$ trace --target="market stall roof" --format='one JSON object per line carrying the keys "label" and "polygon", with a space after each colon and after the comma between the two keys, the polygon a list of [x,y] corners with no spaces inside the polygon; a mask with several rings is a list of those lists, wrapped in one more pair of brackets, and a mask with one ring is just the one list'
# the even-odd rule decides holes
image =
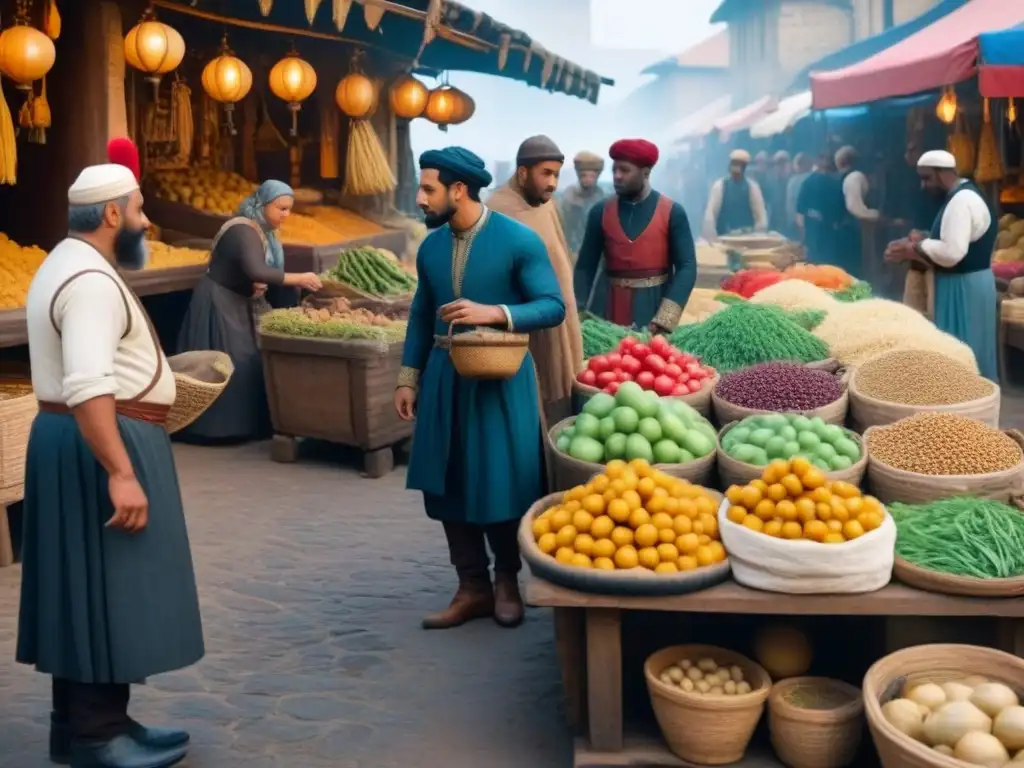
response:
{"label": "market stall roof", "polygon": [[777,100],[772,96],[765,96],[731,113],[720,118],[714,122],[713,128],[724,136],[746,129],[768,114],[775,111],[778,106]]}
{"label": "market stall roof", "polygon": [[1024,22],[1024,3],[1005,0],[972,0],[888,49],[854,65],[830,72],[812,74],[812,88],[814,109],[822,109],[870,102],[895,96],[907,95],[958,83],[976,75],[978,60],[978,36],[987,31],[1001,29]]}
{"label": "market stall roof", "polygon": [[675,72],[688,71],[728,69],[730,62],[730,36],[727,28],[678,54],[659,61],[646,67],[641,73],[645,75],[665,76]]}
{"label": "market stall roof", "polygon": [[777,110],[768,114],[750,127],[750,134],[752,138],[767,138],[787,131],[811,112],[812,104],[812,96],[809,90],[779,101]]}
{"label": "market stall roof", "polygon": [[601,85],[614,85],[613,81],[554,54],[524,32],[510,27],[452,0],[356,0],[341,29],[332,21],[332,2],[312,3],[315,13],[311,22],[307,17],[303,0],[231,0],[230,15],[224,13],[227,4],[221,0],[152,0],[159,13],[172,12],[202,18],[227,25],[290,34],[297,38],[310,37],[348,43],[384,51],[405,60],[419,72],[438,73],[445,70],[469,71],[515,79],[546,90],[579,97],[597,103]]}
{"label": "market stall roof", "polygon": [[922,14],[902,24],[893,27],[878,34],[858,41],[846,47],[825,56],[808,65],[795,76],[786,91],[791,94],[800,92],[810,89],[812,73],[833,71],[848,67],[873,56],[893,46],[968,3],[972,0],[942,0]]}
{"label": "market stall roof", "polygon": [[732,105],[732,96],[726,95],[708,104],[674,124],[665,133],[664,143],[677,144],[705,136],[713,130],[714,122],[730,112]]}
{"label": "market stall roof", "polygon": [[982,33],[978,38],[980,55],[979,72],[979,88],[984,95],[990,97],[1024,97],[1024,24],[1007,29]]}

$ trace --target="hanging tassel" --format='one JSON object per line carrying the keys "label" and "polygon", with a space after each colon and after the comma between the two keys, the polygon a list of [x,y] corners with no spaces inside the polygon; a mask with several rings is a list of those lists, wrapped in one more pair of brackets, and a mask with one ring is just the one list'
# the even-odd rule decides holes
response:
{"label": "hanging tassel", "polygon": [[44,16],[42,28],[45,34],[52,40],[57,40],[60,36],[62,25],[62,21],[56,4],[56,0],[47,0],[47,4],[44,12]]}

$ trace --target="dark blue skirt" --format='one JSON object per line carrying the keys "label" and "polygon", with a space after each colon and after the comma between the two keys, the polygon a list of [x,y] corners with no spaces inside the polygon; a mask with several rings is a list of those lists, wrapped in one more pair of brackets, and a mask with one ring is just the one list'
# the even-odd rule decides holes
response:
{"label": "dark blue skirt", "polygon": [[149,501],[148,526],[140,533],[130,534],[104,526],[114,513],[108,492],[108,476],[86,444],[72,415],[40,413],[33,424],[28,447],[24,505],[23,572],[16,660],[53,676],[86,683],[135,683],[153,675],[195,664],[205,653],[195,578],[170,439],[163,427],[119,416],[118,424],[132,464]]}

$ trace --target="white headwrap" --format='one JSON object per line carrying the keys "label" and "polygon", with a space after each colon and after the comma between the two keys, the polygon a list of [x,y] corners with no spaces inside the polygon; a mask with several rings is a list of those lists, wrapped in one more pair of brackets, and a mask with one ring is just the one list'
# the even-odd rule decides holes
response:
{"label": "white headwrap", "polygon": [[956,170],[956,160],[953,154],[945,150],[932,150],[922,154],[917,164],[918,168],[927,168],[947,170]]}
{"label": "white headwrap", "polygon": [[79,175],[68,191],[68,202],[72,205],[93,205],[117,200],[126,196],[139,189],[138,183],[132,171],[122,165],[114,164],[102,164],[86,167]]}
{"label": "white headwrap", "polygon": [[732,162],[738,162],[748,164],[751,162],[751,155],[746,150],[740,149],[735,149],[730,154],[728,159]]}

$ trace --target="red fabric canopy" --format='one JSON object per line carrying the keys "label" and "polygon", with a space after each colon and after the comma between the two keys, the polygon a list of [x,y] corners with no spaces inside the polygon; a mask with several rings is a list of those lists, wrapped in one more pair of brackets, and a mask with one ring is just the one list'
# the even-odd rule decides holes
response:
{"label": "red fabric canopy", "polygon": [[960,82],[973,76],[977,71],[978,51],[977,36],[984,32],[1014,26],[1024,21],[1024,3],[1010,0],[974,0],[891,47],[861,62],[839,70],[811,74],[813,105],[817,110],[855,105],[897,96],[908,95]]}
{"label": "red fabric canopy", "polygon": [[715,121],[713,126],[723,137],[749,127],[767,114],[776,110],[778,105],[776,99],[771,96],[766,96]]}

